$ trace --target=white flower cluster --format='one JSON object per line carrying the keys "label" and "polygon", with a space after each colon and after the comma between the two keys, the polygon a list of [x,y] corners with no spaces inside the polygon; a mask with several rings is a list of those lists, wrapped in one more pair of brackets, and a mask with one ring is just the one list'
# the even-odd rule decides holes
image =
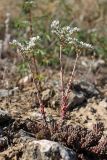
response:
{"label": "white flower cluster", "polygon": [[73,28],[69,26],[65,26],[67,27],[63,27],[61,30],[61,33],[64,34],[64,33],[70,35],[71,35],[75,32],[81,31],[80,30],[80,29],[76,27]]}
{"label": "white flower cluster", "polygon": [[35,2],[31,1],[28,1],[24,3],[28,4],[33,4]]}
{"label": "white flower cluster", "polygon": [[80,29],[76,27],[72,28],[71,26],[60,27],[60,24],[58,20],[54,20],[51,25],[52,33],[54,33],[59,36],[59,38],[64,36],[68,37],[66,36],[71,36],[74,32],[78,32]]}
{"label": "white flower cluster", "polygon": [[68,44],[72,44],[75,45],[75,44],[81,48],[86,48],[93,49],[93,46],[91,44],[85,43],[81,41],[77,40],[79,39],[68,37],[66,41]]}
{"label": "white flower cluster", "polygon": [[55,30],[59,28],[59,21],[58,20],[54,20],[51,24],[51,26],[52,30],[56,29]]}
{"label": "white flower cluster", "polygon": [[27,48],[28,50],[35,46],[35,42],[39,41],[41,39],[39,38],[41,37],[38,36],[30,38],[30,42],[29,40]]}
{"label": "white flower cluster", "polygon": [[79,43],[82,48],[89,48],[93,49],[93,46],[91,44],[85,43],[81,41]]}
{"label": "white flower cluster", "polygon": [[23,52],[25,52],[30,51],[34,46],[35,48],[36,42],[40,40],[40,38],[41,37],[37,36],[35,37],[30,38],[30,40],[29,41],[25,41],[25,43],[23,44],[20,42],[16,40],[13,40],[11,43],[11,44],[16,46],[16,48],[17,46],[19,50]]}
{"label": "white flower cluster", "polygon": [[61,41],[63,38],[63,42],[65,42],[67,44],[72,44],[78,46],[82,48],[91,48],[92,50],[93,46],[87,43],[85,43],[81,41],[80,41],[74,37],[74,33],[76,33],[80,31],[80,29],[76,27],[72,28],[71,26],[60,27],[60,24],[58,20],[54,20],[56,21],[53,21],[51,25],[52,33],[56,34]]}

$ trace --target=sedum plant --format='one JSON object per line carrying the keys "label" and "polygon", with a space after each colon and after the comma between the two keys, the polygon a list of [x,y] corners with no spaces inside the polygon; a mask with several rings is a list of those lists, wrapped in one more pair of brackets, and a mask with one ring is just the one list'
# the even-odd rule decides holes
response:
{"label": "sedum plant", "polygon": [[[61,94],[62,92],[61,99],[60,108],[61,118],[64,119],[68,108],[68,99],[69,95],[70,87],[73,81],[75,73],[77,62],[82,48],[91,49],[93,49],[93,46],[87,43],[85,43],[81,41],[80,41],[76,38],[75,37],[75,33],[79,32],[80,30],[79,28],[75,27],[74,28],[70,26],[65,26],[63,27],[61,26],[59,21],[58,20],[54,20],[51,25],[51,27],[52,33],[56,35],[56,36],[59,40],[59,51],[60,49],[59,53],[60,69],[60,73],[61,89]],[[66,46],[70,45],[74,47],[76,51],[76,58],[72,72],[71,77],[70,77],[66,87],[64,87],[64,74],[62,60],[62,48],[63,50]]]}
{"label": "sedum plant", "polygon": [[[34,55],[34,51],[36,50],[37,44],[40,39],[40,37],[38,36],[35,37],[32,37],[28,40],[23,41],[25,42],[20,42],[16,40],[13,40],[11,43],[13,46],[17,48],[17,52],[20,54],[21,52],[22,58],[23,58],[25,62],[27,62],[33,77],[33,82],[34,82],[37,93],[37,97],[39,104],[41,113],[42,113],[43,118],[46,124],[45,110],[44,112],[44,105],[42,101],[41,94],[41,84],[39,78],[38,68],[36,58]],[[38,52],[38,49],[37,50]]]}
{"label": "sedum plant", "polygon": [[[71,86],[74,78],[78,59],[80,55],[82,47],[83,48],[89,49],[93,49],[93,47],[91,45],[78,40],[79,39],[75,38],[75,33],[79,32],[80,30],[79,28],[75,27],[73,28],[70,26],[61,27],[59,21],[53,21],[51,25],[52,34],[53,32],[59,40],[59,54],[60,68],[60,72],[61,90],[60,109],[61,120],[65,119],[67,110],[68,108],[68,101],[70,89]],[[39,104],[40,110],[43,116],[43,121],[44,119],[46,126],[47,124],[45,110],[45,109],[41,96],[41,84],[39,79],[37,78],[39,74],[38,69],[37,60],[35,55],[34,54],[35,50],[37,55],[38,51],[38,42],[40,42],[40,38],[39,36],[35,36],[34,38],[32,31],[32,26],[30,23],[30,38],[29,36],[28,40],[23,40],[22,42],[15,40],[14,40],[10,43],[15,46],[17,48],[17,52],[21,54],[25,62],[29,63],[28,64],[33,77],[33,79],[37,93],[37,97]],[[64,84],[64,73],[62,59],[62,50],[69,45],[74,46],[74,47],[76,51],[76,57],[72,73],[68,81],[66,87]],[[31,21],[30,22],[31,24]]]}
{"label": "sedum plant", "polygon": [[22,55],[23,60],[27,63],[32,74],[34,85],[35,83],[35,86],[37,94],[37,98],[39,103],[40,111],[43,117],[43,121],[44,120],[46,125],[47,125],[46,118],[45,114],[44,105],[42,101],[41,94],[41,85],[40,76],[41,76],[38,69],[38,65],[36,57],[38,53],[40,53],[41,50],[38,47],[38,42],[40,41],[40,37],[38,36],[33,36],[33,32],[32,19],[32,10],[34,2],[35,1],[28,0],[24,0],[23,7],[23,12],[27,15],[28,23],[27,28],[29,25],[29,31],[26,39],[24,38],[23,37],[22,41],[13,40],[11,43],[13,46],[17,48],[17,52]]}

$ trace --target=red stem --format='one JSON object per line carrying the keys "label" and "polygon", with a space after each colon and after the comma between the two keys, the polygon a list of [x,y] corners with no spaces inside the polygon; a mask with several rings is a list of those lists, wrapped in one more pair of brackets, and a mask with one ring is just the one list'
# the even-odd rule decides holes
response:
{"label": "red stem", "polygon": [[61,87],[61,94],[62,92],[61,99],[61,105],[60,103],[61,108],[60,112],[61,114],[61,118],[64,119],[65,115],[66,102],[65,104],[66,101],[65,98],[66,100],[64,89],[64,85],[63,74],[63,70],[62,57],[62,45],[60,45],[60,52],[59,56],[60,64],[60,73]]}
{"label": "red stem", "polygon": [[75,61],[72,73],[70,78],[67,84],[67,88],[65,92],[64,93],[64,89],[63,74],[62,59],[62,53],[61,48],[62,50],[61,46],[60,44],[60,75],[61,83],[61,87],[62,91],[61,89],[62,93],[61,106],[61,116],[63,120],[65,117],[68,106],[68,97],[71,85],[73,81],[76,68],[77,64],[77,63],[79,56],[78,52],[77,52]]}
{"label": "red stem", "polygon": [[75,62],[73,68],[71,76],[67,84],[66,96],[67,98],[70,90],[71,85],[73,81],[76,68],[79,55],[77,52]]}
{"label": "red stem", "polygon": [[[37,98],[39,103],[41,114],[42,112],[43,118],[44,119],[46,124],[48,124],[46,122],[46,118],[44,108],[45,108],[42,101],[40,92],[41,90],[41,85],[40,81],[35,78],[35,74],[33,68],[32,70],[32,66],[33,65],[29,64],[31,72],[32,72],[33,77],[35,85],[37,92]],[[29,14],[30,31],[29,38],[32,37],[33,33],[32,24],[32,12],[30,9]],[[35,67],[36,76],[40,75],[39,74],[38,68],[37,65],[37,59],[36,61],[34,54],[31,60],[30,58],[31,63],[32,61],[33,63],[33,64]],[[32,60],[33,58],[33,62]]]}

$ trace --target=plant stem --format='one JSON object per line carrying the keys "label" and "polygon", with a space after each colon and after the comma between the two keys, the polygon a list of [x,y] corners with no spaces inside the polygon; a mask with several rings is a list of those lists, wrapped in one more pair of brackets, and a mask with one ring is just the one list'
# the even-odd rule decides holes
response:
{"label": "plant stem", "polygon": [[77,64],[77,63],[79,56],[78,52],[77,51],[76,56],[75,63],[74,64],[71,76],[68,82],[67,87],[66,93],[66,97],[68,97],[68,96],[72,82],[73,82],[74,77]]}
{"label": "plant stem", "polygon": [[59,57],[60,63],[60,75],[61,85],[62,99],[63,101],[64,93],[64,88],[63,75],[63,71],[62,58],[62,45],[60,45],[60,53]]}
{"label": "plant stem", "polygon": [[46,116],[44,108],[45,108],[41,98],[41,96],[39,88],[37,81],[37,79],[35,77],[35,71],[32,67],[30,62],[27,56],[25,55],[27,54],[22,54],[23,59],[27,62],[28,62],[29,68],[31,72],[33,77],[33,81],[35,85],[37,93],[37,98],[39,103],[40,109],[41,115],[42,113],[43,119],[44,121],[46,126],[48,127],[47,121],[46,120]]}
{"label": "plant stem", "polygon": [[63,73],[64,75],[63,70],[62,57],[62,46],[60,43],[60,52],[59,56],[60,64],[60,74],[61,88],[61,95],[62,93],[61,97],[61,101],[60,108],[61,106],[60,110],[61,118],[64,119],[65,115],[65,110],[64,112],[65,108],[65,104],[66,106],[65,101],[65,97],[64,86]]}
{"label": "plant stem", "polygon": [[[29,37],[30,39],[33,35],[33,31],[32,20],[32,13],[31,8],[29,12],[29,17],[28,18],[30,26],[29,25],[30,28]],[[39,71],[37,65],[38,67],[37,62],[37,61],[33,53],[31,60],[31,61],[33,64],[35,68],[35,70],[37,77],[40,75]],[[41,83],[38,79],[38,82],[37,82],[39,86],[39,90],[41,90],[42,89],[41,84]]]}
{"label": "plant stem", "polygon": [[77,48],[76,52],[77,50],[75,62],[73,68],[71,76],[67,84],[67,88],[64,92],[64,88],[63,75],[63,71],[62,62],[62,58],[61,45],[60,47],[60,74],[61,84],[62,92],[61,107],[61,118],[64,119],[67,111],[68,105],[68,97],[71,85],[73,81],[75,73],[78,60],[79,56],[79,51]]}
{"label": "plant stem", "polygon": [[30,27],[29,25],[30,28],[29,37],[32,37],[33,33],[32,20],[32,13],[30,8],[29,14],[28,21],[29,19]]}
{"label": "plant stem", "polygon": [[[33,77],[33,81],[34,81],[37,92],[37,97],[40,107],[41,112],[45,120],[45,118],[44,105],[43,105],[40,93],[41,89],[41,84],[39,80],[38,81],[36,77],[35,79],[35,72],[37,77],[39,76],[39,73],[37,65],[37,61],[34,55],[34,53],[30,59],[31,63],[31,65],[29,62],[30,69],[32,73]],[[30,26],[29,25],[30,28],[29,37],[30,39],[33,35],[32,19],[32,13],[31,8],[29,12],[29,17],[28,18]],[[32,63],[34,66],[34,71],[32,68]]]}

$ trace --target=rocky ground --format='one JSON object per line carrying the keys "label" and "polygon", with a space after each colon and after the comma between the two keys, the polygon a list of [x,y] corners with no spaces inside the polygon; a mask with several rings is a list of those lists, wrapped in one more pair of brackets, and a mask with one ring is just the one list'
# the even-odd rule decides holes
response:
{"label": "rocky ground", "polygon": [[[49,67],[43,66],[39,67],[43,77],[42,84],[42,99],[45,105],[46,117],[48,128],[45,124],[41,115],[36,97],[36,91],[33,83],[32,76],[30,72],[25,76],[21,77],[21,75],[18,71],[17,65],[20,61],[20,57],[15,53],[11,52],[8,43],[14,36],[14,31],[11,31],[11,24],[9,24],[9,35],[6,31],[6,21],[11,23],[12,18],[20,17],[20,5],[22,0],[14,1],[16,0],[0,0],[0,77],[0,160],[107,160],[107,62],[101,58],[89,56],[81,56],[78,61],[75,78],[69,94],[69,110],[65,122],[61,124],[59,104],[60,104],[60,83],[59,66]],[[72,1],[72,6],[73,5],[71,15],[68,19],[73,19],[74,23],[76,22],[80,27],[88,29],[93,29],[97,27],[101,29],[105,27],[107,21],[106,10],[106,1],[101,1],[83,0],[78,2]],[[50,2],[42,0],[43,1],[37,3],[38,9],[36,7],[36,16],[44,16],[45,13],[50,16],[58,15],[58,17],[65,17],[65,12],[61,6],[58,7],[58,1],[50,1]],[[64,80],[65,84],[67,83],[72,71],[75,59],[74,57],[70,57],[64,56],[63,62],[65,67]],[[69,10],[69,7],[64,9]],[[10,13],[10,20],[8,19]],[[71,2],[68,0],[67,3]],[[82,11],[80,6],[82,6]],[[103,35],[105,36],[105,31]]]}
{"label": "rocky ground", "polygon": [[[43,133],[41,125],[43,124],[42,119],[42,115],[40,114],[37,101],[35,97],[35,88],[33,84],[31,74],[23,78],[20,77],[14,60],[6,59],[0,59],[0,136],[0,159],[5,160],[10,159],[33,160],[37,159],[44,160],[52,159],[57,160],[61,159],[68,160],[75,160],[76,155],[72,147],[70,148],[65,148],[70,146],[64,142],[62,146],[61,144],[56,142],[61,140],[55,140],[52,135],[50,136],[50,132]],[[106,77],[107,68],[105,60],[100,59],[95,59],[93,60],[89,57],[81,57],[78,62],[76,75],[72,86],[69,98],[69,111],[66,122],[66,125],[80,126],[84,128],[92,129],[93,125],[94,124],[103,122],[104,126],[104,135],[105,137],[107,134],[107,82]],[[58,69],[47,67],[48,68],[41,67],[41,71],[45,77],[42,83],[43,89],[42,94],[42,98],[46,107],[47,119],[48,123],[51,124],[52,119],[59,121],[59,111],[60,87],[59,73]],[[65,84],[69,77],[73,67],[74,59],[65,57],[66,61],[65,64]],[[37,135],[38,131],[41,131],[40,136]],[[34,124],[39,123],[39,127],[35,126]],[[40,139],[46,139],[41,141]],[[53,139],[54,141],[49,141]],[[57,156],[54,155],[57,153]]]}

